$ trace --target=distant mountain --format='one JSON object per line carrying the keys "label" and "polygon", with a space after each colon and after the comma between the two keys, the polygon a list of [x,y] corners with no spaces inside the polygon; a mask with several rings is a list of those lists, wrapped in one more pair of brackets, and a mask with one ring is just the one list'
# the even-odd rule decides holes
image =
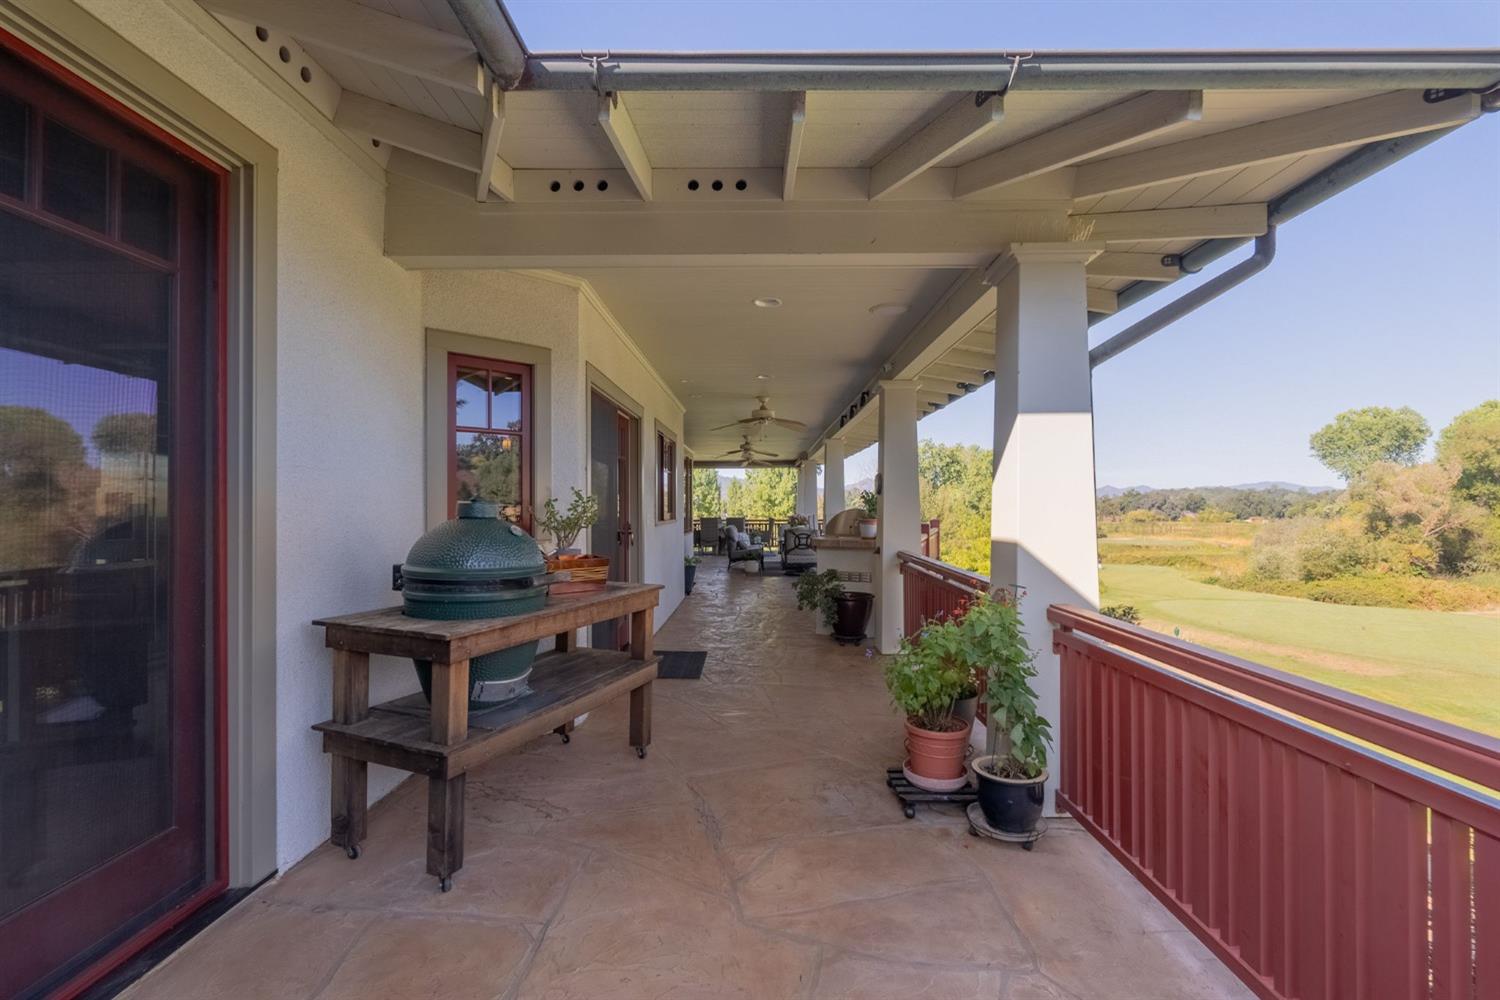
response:
{"label": "distant mountain", "polygon": [[866,477],[846,484],[846,492],[850,492],[873,491],[875,487],[874,477]]}
{"label": "distant mountain", "polygon": [[[1310,486],[1281,481],[1262,481],[1226,486],[1205,486],[1181,488],[1167,488],[1160,491],[1178,493],[1228,490],[1255,491],[1276,490],[1299,493],[1314,494],[1336,491],[1338,487],[1326,486]],[[1111,499],[1129,492],[1144,493],[1157,492],[1159,488],[1143,485],[1123,487],[1107,485],[1096,488],[1096,497]]]}

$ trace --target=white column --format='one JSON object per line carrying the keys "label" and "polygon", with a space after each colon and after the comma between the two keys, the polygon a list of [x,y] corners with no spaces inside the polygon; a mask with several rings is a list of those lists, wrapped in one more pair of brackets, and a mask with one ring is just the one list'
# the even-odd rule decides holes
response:
{"label": "white column", "polygon": [[796,514],[807,516],[809,523],[815,522],[817,501],[817,461],[810,458],[797,465],[798,475],[795,503]]}
{"label": "white column", "polygon": [[918,383],[913,381],[882,381],[880,386],[879,433],[879,464],[880,482],[878,542],[880,574],[877,590],[877,607],[879,651],[893,654],[898,648],[903,624],[902,584],[897,555],[901,551],[920,552],[920,514],[917,455]]}
{"label": "white column", "polygon": [[[991,580],[998,585],[1018,584],[1024,591],[1022,610],[1025,633],[1037,655],[1039,712],[1051,722],[1055,736],[1060,728],[1059,658],[1051,652],[1051,629],[1045,615],[1053,603],[1098,607],[1098,586],[1092,413],[1085,276],[1085,265],[1102,247],[1088,244],[1015,244],[997,279],[994,440],[995,464],[992,499]],[[1047,812],[1053,813],[1057,771],[1054,745],[1047,788]]]}
{"label": "white column", "polygon": [[827,440],[824,445],[824,483],[823,490],[825,519],[831,518],[845,509],[845,483],[844,466],[846,455],[846,446],[843,440]]}

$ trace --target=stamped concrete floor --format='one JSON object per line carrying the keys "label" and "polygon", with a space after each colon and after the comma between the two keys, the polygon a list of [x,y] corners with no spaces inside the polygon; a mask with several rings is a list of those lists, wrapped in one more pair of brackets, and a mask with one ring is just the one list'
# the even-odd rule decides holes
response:
{"label": "stamped concrete floor", "polygon": [[643,761],[627,747],[625,701],[592,714],[567,746],[551,736],[469,775],[466,863],[447,895],[424,872],[425,788],[411,780],[371,810],[369,838],[357,862],[327,845],[246,900],[143,980],[128,994],[137,1000],[440,998],[446,1000],[605,998],[1099,998],[1248,997],[1249,993],[1085,832],[1056,820],[1033,852],[970,837],[956,807],[922,808],[908,821],[884,785],[884,768],[900,760],[900,726],[884,694],[879,660],[813,635],[811,615],[796,612],[788,577],[727,572],[721,560],[704,560],[695,592],[657,634],[657,648],[710,650],[703,679],[657,681],[653,746]]}

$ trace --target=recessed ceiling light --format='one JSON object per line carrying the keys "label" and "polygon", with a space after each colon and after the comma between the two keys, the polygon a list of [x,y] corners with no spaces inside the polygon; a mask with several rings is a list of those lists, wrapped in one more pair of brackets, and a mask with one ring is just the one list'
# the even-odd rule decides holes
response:
{"label": "recessed ceiling light", "polygon": [[779,308],[783,303],[780,298],[767,296],[768,297],[759,297],[752,300],[754,306],[762,308]]}
{"label": "recessed ceiling light", "polygon": [[903,303],[886,302],[888,303],[879,303],[870,307],[868,311],[873,315],[880,316],[895,316],[903,314],[908,311],[908,306]]}
{"label": "recessed ceiling light", "polygon": [[754,377],[758,380],[765,380],[769,379],[769,376],[765,374],[758,374]]}
{"label": "recessed ceiling light", "polygon": [[685,378],[680,378],[682,379],[679,379],[680,384],[688,384],[689,380]]}

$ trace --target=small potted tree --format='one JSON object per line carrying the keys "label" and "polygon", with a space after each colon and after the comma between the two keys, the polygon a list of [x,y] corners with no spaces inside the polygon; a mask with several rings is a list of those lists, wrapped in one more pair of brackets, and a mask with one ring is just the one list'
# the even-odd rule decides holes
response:
{"label": "small potted tree", "polygon": [[878,525],[878,496],[870,490],[862,490],[859,496],[858,505],[866,515],[858,521],[860,537],[866,539],[873,539],[877,537]]}
{"label": "small potted tree", "polygon": [[916,637],[903,637],[898,654],[886,665],[885,680],[896,707],[905,715],[907,759],[905,766],[906,777],[916,786],[935,792],[953,791],[965,785],[965,766],[970,726],[956,714],[957,706],[973,683],[973,663],[965,645],[969,641],[956,619],[928,623]]}
{"label": "small potted tree", "polygon": [[837,599],[844,592],[836,571],[831,569],[820,572],[806,572],[797,577],[794,590],[799,610],[813,610],[817,612],[820,625],[820,634],[828,634],[834,628],[837,611]]}
{"label": "small potted tree", "polygon": [[695,580],[696,569],[700,561],[698,557],[694,555],[687,555],[684,559],[684,594],[689,596],[692,592]]}
{"label": "small potted tree", "polygon": [[599,499],[574,487],[572,499],[566,511],[561,509],[556,498],[549,498],[535,522],[554,539],[555,550],[547,559],[548,572],[568,571],[570,578],[551,585],[551,594],[563,594],[602,589],[607,583],[610,559],[605,556],[580,554],[574,546],[580,534],[597,522],[599,515]]}
{"label": "small potted tree", "polygon": [[990,723],[985,755],[975,759],[971,766],[978,780],[979,803],[989,825],[1007,834],[1033,834],[1043,809],[1048,746],[1051,742],[1050,723],[1037,712],[1037,695],[1030,683],[1036,675],[1033,653],[1022,630],[1017,598],[1012,597],[992,598],[984,595],[971,603],[960,622],[965,648],[983,673]]}

